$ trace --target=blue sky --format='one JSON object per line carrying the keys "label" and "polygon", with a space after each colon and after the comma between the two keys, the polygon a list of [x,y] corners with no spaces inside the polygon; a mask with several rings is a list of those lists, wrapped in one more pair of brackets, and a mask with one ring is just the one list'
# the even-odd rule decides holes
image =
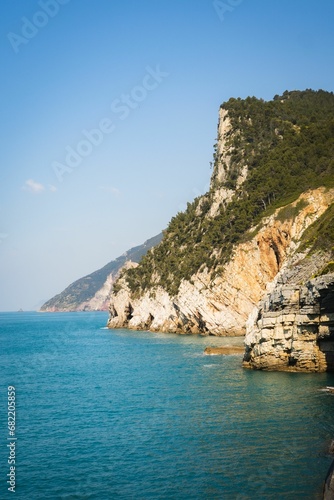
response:
{"label": "blue sky", "polygon": [[268,100],[285,90],[312,88],[333,91],[334,73],[334,4],[332,0],[215,0],[14,0],[0,3],[1,102],[0,265],[0,310],[33,309],[77,279],[99,268],[131,247],[160,232],[174,215],[185,207],[186,203],[207,190],[220,103],[232,97],[254,95]]}

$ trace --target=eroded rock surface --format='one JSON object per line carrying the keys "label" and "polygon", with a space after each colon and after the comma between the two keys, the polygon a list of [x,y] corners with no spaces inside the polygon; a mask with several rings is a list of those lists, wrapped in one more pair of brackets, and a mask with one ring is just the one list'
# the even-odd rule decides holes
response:
{"label": "eroded rock surface", "polygon": [[[323,213],[334,198],[334,190],[328,191],[320,188],[305,193],[290,206],[294,207],[301,200],[307,201],[306,206],[293,218],[282,219],[279,215],[280,209],[271,216],[263,220],[257,234],[247,242],[241,244],[236,247],[230,261],[219,275],[212,280],[212,276],[207,270],[192,276],[191,280],[182,282],[178,294],[172,298],[162,287],[156,287],[137,298],[130,291],[124,280],[121,284],[121,290],[111,298],[111,314],[108,324],[110,328],[128,327],[126,328],[178,333],[190,333],[225,336],[242,336],[246,334],[246,324],[254,313],[259,302],[269,290],[275,286],[275,278],[292,256],[305,229]],[[130,304],[132,310],[131,315],[127,313]]]}
{"label": "eroded rock surface", "polygon": [[261,304],[255,325],[251,328],[245,338],[246,350],[243,366],[257,369],[314,372],[334,371],[334,273],[309,280],[305,285],[285,284],[278,283],[274,290]]}

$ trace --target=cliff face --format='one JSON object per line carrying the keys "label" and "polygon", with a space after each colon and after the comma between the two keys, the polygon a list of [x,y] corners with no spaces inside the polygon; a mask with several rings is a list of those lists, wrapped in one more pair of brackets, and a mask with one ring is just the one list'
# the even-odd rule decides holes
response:
{"label": "cliff face", "polygon": [[[331,313],[327,306],[323,315],[323,298],[328,293],[331,301],[331,281],[310,282],[305,289],[315,291],[305,297],[304,284],[316,275],[331,272],[334,243],[332,224],[334,193],[333,135],[334,111],[334,95],[321,91],[286,92],[268,103],[254,98],[230,100],[220,108],[217,139],[209,192],[189,203],[186,211],[173,217],[160,243],[144,257],[139,264],[124,272],[116,283],[110,306],[109,328],[126,328],[178,333],[197,333],[205,335],[246,335],[247,346],[245,366],[270,369],[284,366],[296,370],[324,370],[331,365],[330,357],[323,349],[331,349],[330,343],[320,348],[325,337],[327,342],[332,333]],[[278,309],[277,297],[282,295],[282,309]],[[327,224],[321,226],[324,216]],[[285,328],[289,321],[291,328]]]}
{"label": "cliff face", "polygon": [[260,224],[262,227],[250,241],[238,245],[234,250],[232,258],[225,266],[220,275],[213,279],[207,270],[194,274],[190,280],[183,280],[176,296],[172,297],[161,287],[156,287],[138,298],[134,297],[123,278],[120,292],[112,297],[108,324],[109,328],[125,327],[133,329],[148,329],[152,331],[183,333],[194,333],[218,335],[245,335],[247,322],[262,297],[270,286],[274,286],[272,282],[290,255],[294,253],[300,239],[306,228],[322,215],[334,199],[334,190],[318,189],[305,193],[293,203],[283,209],[287,215],[299,205],[304,206],[294,218],[282,218],[281,209],[276,210],[273,215],[262,220]]}
{"label": "cliff face", "polygon": [[291,254],[277,275],[271,286],[271,293],[266,295],[253,316],[249,318],[247,334],[245,339],[246,351],[244,359],[244,367],[268,370],[303,371],[319,372],[334,370],[334,273],[333,250],[334,230],[333,221],[334,205],[331,205],[324,213],[304,234],[299,250]]}
{"label": "cliff face", "polygon": [[273,291],[263,302],[260,307],[256,324],[249,331],[245,339],[246,351],[244,358],[244,366],[257,369],[272,370],[314,372],[334,371],[334,273],[307,281],[305,285],[287,284],[282,284],[282,278]]}

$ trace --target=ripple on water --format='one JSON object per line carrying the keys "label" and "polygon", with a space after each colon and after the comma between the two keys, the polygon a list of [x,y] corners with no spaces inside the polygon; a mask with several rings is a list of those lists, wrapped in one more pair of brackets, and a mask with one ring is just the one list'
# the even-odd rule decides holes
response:
{"label": "ripple on water", "polygon": [[[325,451],[325,445],[334,434],[332,419],[334,398],[320,389],[334,385],[333,374],[300,374],[255,372],[242,369],[240,356],[216,356],[208,358],[202,354],[206,346],[241,345],[243,339],[212,338],[105,329],[106,314],[24,315],[0,315],[1,329],[0,374],[4,383],[17,385],[17,462],[18,478],[16,498],[20,499],[170,499],[267,498],[316,498],[332,458]],[[2,447],[0,452],[2,463],[6,463],[6,450]],[[4,408],[6,394],[2,390],[0,405]],[[6,491],[1,490],[0,498],[6,498]]]}

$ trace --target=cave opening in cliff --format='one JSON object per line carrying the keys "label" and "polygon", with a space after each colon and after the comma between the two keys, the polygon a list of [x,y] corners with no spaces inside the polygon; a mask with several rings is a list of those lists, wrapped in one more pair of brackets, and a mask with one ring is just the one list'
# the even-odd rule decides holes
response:
{"label": "cave opening in cliff", "polygon": [[327,371],[334,372],[334,283],[330,283],[326,288],[320,290],[320,309],[322,328],[323,330],[319,336],[318,343],[320,351],[324,353],[327,367]]}
{"label": "cave opening in cliff", "polygon": [[324,338],[319,339],[318,343],[320,351],[325,355],[325,358],[327,367],[327,371],[332,372],[334,372],[334,329],[333,329],[330,334],[330,335]]}

